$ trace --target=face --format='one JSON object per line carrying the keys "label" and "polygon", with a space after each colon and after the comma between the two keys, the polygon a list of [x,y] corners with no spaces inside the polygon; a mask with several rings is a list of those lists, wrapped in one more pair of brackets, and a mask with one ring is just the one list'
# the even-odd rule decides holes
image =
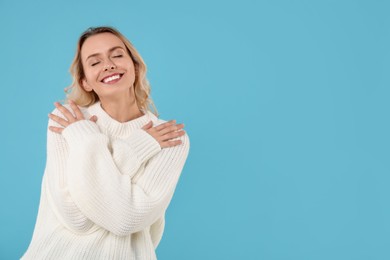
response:
{"label": "face", "polygon": [[83,86],[86,91],[95,91],[100,98],[110,97],[122,95],[130,89],[132,90],[135,78],[135,72],[133,60],[128,53],[124,44],[118,37],[110,33],[99,33],[101,34],[93,35],[86,39],[81,49],[81,56],[85,77],[82,81]]}

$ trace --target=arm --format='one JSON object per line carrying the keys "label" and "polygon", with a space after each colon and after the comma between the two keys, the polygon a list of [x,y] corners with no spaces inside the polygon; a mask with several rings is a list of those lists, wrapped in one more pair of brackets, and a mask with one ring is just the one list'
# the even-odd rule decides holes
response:
{"label": "arm", "polygon": [[[67,174],[70,195],[79,209],[83,212],[86,217],[98,225],[118,235],[127,235],[139,231],[152,224],[164,213],[170,201],[186,159],[189,148],[189,140],[186,135],[181,137],[182,143],[181,145],[161,150],[155,139],[143,130],[138,130],[125,142],[127,149],[118,148],[119,142],[113,142],[111,148],[108,137],[100,132],[96,124],[87,120],[80,120],[66,127],[62,133],[69,146],[69,154],[66,174]],[[130,154],[137,155],[133,158],[127,158],[135,161],[135,165],[139,166],[137,176],[132,179],[130,175],[126,174],[119,169],[113,159],[111,151],[121,151],[125,152],[131,150]],[[142,159],[147,162],[143,164]]]}
{"label": "arm", "polygon": [[[47,130],[47,157],[44,177],[43,182],[44,188],[50,205],[59,220],[69,229],[75,232],[85,233],[90,231],[94,223],[89,219],[84,214],[75,203],[69,192],[69,181],[66,171],[69,155],[69,148],[68,144],[63,136],[52,131]],[[134,150],[130,150],[126,140],[115,140],[109,147],[112,152],[112,157],[113,161],[121,173],[132,177],[148,157],[138,156],[142,153],[135,153]],[[143,146],[141,140],[138,140],[136,134],[129,139],[129,142],[142,149]],[[56,121],[50,119],[48,123],[48,127],[61,127]],[[59,110],[55,109],[51,114],[64,118]],[[159,150],[158,144],[154,148]],[[147,152],[141,154],[149,154]]]}
{"label": "arm", "polygon": [[[48,116],[59,123],[62,127],[49,127],[52,131],[62,134],[68,145],[69,154],[66,172],[70,196],[82,213],[89,219],[98,225],[118,235],[126,235],[140,230],[152,224],[157,218],[162,216],[171,198],[179,176],[187,156],[189,147],[189,140],[184,131],[179,131],[184,127],[183,123],[176,125],[174,120],[152,127],[151,122],[133,133],[128,139],[122,141],[116,140],[110,141],[107,136],[101,133],[96,124],[91,121],[86,120],[74,102],[69,102],[76,116],[57,102],[56,106],[67,119],[52,114]],[[118,157],[133,161],[139,168],[135,167],[137,175],[131,179],[132,174],[127,174],[122,171],[124,169],[118,161]],[[159,151],[155,151],[161,160],[148,161],[153,155],[152,146],[157,144]],[[149,180],[147,172],[157,165],[158,171],[150,176]],[[179,151],[180,156],[174,159],[173,154]],[[138,155],[133,158],[128,158],[129,154]],[[137,185],[138,180],[146,186]],[[125,149],[117,148],[126,145]],[[173,140],[180,136],[180,140]],[[166,148],[161,151],[161,147]]]}
{"label": "arm", "polygon": [[[45,190],[51,208],[59,220],[69,229],[75,232],[79,232],[84,233],[89,231],[93,225],[93,222],[88,219],[85,216],[76,205],[70,195],[68,190],[67,177],[65,172],[68,155],[68,146],[63,136],[48,130],[47,133],[47,155],[45,171],[42,185]],[[59,125],[54,121],[49,119],[48,127],[53,126],[58,127]],[[52,113],[58,116],[60,116],[59,110],[55,109]]]}

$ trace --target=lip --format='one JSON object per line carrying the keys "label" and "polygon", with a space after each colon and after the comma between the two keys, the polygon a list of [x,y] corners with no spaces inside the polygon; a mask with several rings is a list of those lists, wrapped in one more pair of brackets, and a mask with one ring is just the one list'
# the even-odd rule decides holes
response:
{"label": "lip", "polygon": [[108,75],[101,79],[101,82],[105,84],[108,84],[103,82],[104,80],[104,79],[114,76],[118,75],[121,77],[117,80],[120,80],[122,77],[124,73],[115,73]]}

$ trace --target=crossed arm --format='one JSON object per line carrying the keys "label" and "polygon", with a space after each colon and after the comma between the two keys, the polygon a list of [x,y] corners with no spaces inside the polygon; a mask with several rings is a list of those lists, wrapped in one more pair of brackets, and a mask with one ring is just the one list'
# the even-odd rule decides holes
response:
{"label": "crossed arm", "polygon": [[[50,115],[48,137],[48,156],[45,177],[46,186],[52,206],[56,213],[67,227],[77,232],[88,232],[94,223],[118,235],[126,235],[139,231],[152,224],[163,214],[168,206],[188,154],[189,146],[189,139],[180,126],[171,121],[152,128],[151,123],[136,131],[125,140],[111,140],[100,131],[93,118],[86,120],[79,109],[74,107],[75,117],[63,106],[58,105],[54,113]],[[133,178],[137,174],[137,181]]]}

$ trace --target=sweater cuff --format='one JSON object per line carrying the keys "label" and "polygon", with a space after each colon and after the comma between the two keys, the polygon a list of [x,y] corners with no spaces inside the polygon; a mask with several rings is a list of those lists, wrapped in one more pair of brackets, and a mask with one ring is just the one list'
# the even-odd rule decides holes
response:
{"label": "sweater cuff", "polygon": [[135,130],[126,140],[126,141],[134,151],[137,155],[137,156],[141,163],[145,162],[146,161],[158,153],[161,149],[161,147],[157,140],[156,140],[149,134],[145,131],[141,129],[137,130]]}
{"label": "sweater cuff", "polygon": [[66,141],[70,144],[78,144],[83,141],[87,137],[91,135],[91,134],[100,133],[100,130],[97,124],[89,120],[80,120],[78,121],[73,123],[66,127],[62,132],[62,134]]}

